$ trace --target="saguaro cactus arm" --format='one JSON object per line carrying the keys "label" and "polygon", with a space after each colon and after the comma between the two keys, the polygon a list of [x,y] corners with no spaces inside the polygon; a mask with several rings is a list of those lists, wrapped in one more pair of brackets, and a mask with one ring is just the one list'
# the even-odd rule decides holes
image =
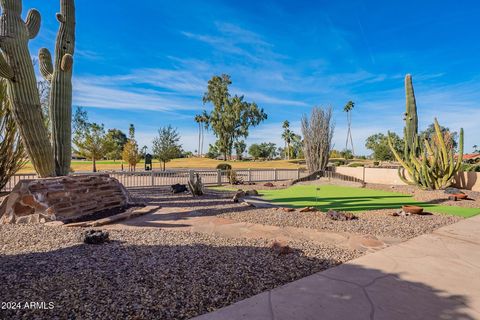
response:
{"label": "saguaro cactus arm", "polygon": [[60,12],[56,16],[60,24],[56,39],[55,52],[55,56],[52,65],[52,59],[50,53],[47,49],[42,49],[39,54],[41,62],[40,69],[43,76],[51,83],[51,87],[49,105],[50,117],[52,124],[52,139],[56,165],[56,171],[57,175],[67,175],[70,169],[71,155],[71,116],[72,94],[72,75],[73,57],[75,45],[75,4],[74,0],[60,0]]}
{"label": "saguaro cactus arm", "polygon": [[73,64],[73,57],[72,55],[67,53],[67,54],[64,55],[61,62],[61,70],[66,72],[71,71]]}
{"label": "saguaro cactus arm", "polygon": [[63,23],[65,23],[65,16],[61,13],[56,13],[56,17],[58,22]]}
{"label": "saguaro cactus arm", "polygon": [[47,48],[41,48],[39,51],[39,62],[40,72],[45,79],[46,80],[50,82],[52,80],[53,74],[53,69],[52,58],[50,52]]}
{"label": "saguaro cactus arm", "polygon": [[39,12],[35,9],[30,9],[27,15],[27,17],[25,23],[29,33],[29,38],[31,39],[35,38],[38,34],[40,29],[41,21],[41,16]]}

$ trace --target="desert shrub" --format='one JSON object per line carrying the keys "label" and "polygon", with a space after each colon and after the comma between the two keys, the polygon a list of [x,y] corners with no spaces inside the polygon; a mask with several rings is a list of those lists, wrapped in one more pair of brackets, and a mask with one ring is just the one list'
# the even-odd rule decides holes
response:
{"label": "desert shrub", "polygon": [[380,164],[380,162],[378,161],[374,161],[373,164],[375,166],[379,166]]}
{"label": "desert shrub", "polygon": [[480,164],[463,164],[462,167],[461,171],[468,172],[480,172]]}
{"label": "desert shrub", "polygon": [[351,163],[347,166],[350,167],[362,167],[365,165],[362,163],[354,162],[352,163]]}
{"label": "desert shrub", "polygon": [[228,171],[232,170],[232,166],[230,164],[226,163],[220,163],[222,164],[218,164],[216,168],[217,170]]}

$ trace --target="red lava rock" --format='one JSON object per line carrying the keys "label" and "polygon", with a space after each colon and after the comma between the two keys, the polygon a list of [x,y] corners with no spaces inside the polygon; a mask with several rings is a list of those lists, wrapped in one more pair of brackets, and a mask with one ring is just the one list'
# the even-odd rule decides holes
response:
{"label": "red lava rock", "polygon": [[468,195],[461,193],[457,193],[459,194],[452,194],[451,196],[455,197],[457,200],[461,200],[469,198],[468,197]]}
{"label": "red lava rock", "polygon": [[293,212],[296,210],[293,208],[283,208],[281,209],[285,212]]}
{"label": "red lava rock", "polygon": [[414,214],[422,214],[424,209],[422,207],[411,205],[405,205],[403,206],[402,207],[403,211],[407,213]]}
{"label": "red lava rock", "polygon": [[299,212],[312,212],[319,211],[316,208],[312,207],[305,207],[301,209],[300,208]]}
{"label": "red lava rock", "polygon": [[274,187],[274,184],[270,182],[265,183],[263,186],[268,187]]}

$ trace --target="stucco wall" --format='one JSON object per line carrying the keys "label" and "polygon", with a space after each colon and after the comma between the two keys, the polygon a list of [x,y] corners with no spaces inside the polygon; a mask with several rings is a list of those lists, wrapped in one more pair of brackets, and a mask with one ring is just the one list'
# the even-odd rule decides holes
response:
{"label": "stucco wall", "polygon": [[[345,167],[337,167],[335,171],[339,173],[361,179],[365,179],[365,183],[393,184],[391,185],[404,185],[405,183],[399,178],[397,169],[381,168]],[[480,173],[472,172],[463,172],[456,175],[454,186],[464,189],[476,191],[480,191]]]}

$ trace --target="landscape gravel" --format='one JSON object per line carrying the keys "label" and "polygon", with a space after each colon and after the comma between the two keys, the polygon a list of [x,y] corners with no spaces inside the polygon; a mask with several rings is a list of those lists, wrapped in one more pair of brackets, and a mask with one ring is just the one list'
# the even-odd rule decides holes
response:
{"label": "landscape gravel", "polygon": [[391,215],[393,211],[392,209],[380,210],[374,210],[362,213],[356,214],[357,219],[345,221],[335,221],[328,218],[324,212],[299,212],[298,210],[291,212],[286,212],[282,210],[272,209],[260,209],[262,212],[252,212],[248,211],[240,212],[235,212],[222,215],[222,217],[231,219],[237,221],[254,223],[284,227],[288,226],[313,229],[332,232],[364,234],[386,237],[392,237],[404,240],[430,232],[440,227],[460,221],[461,217],[434,214],[430,215],[413,215],[405,217],[395,217]]}
{"label": "landscape gravel", "polygon": [[0,289],[2,301],[21,302],[45,302],[46,307],[53,303],[54,309],[33,309],[0,310],[0,318],[7,319],[187,319],[225,306],[264,291],[323,270],[359,256],[359,252],[322,244],[305,242],[289,242],[289,246],[294,249],[293,253],[282,255],[270,248],[271,244],[266,241],[215,237],[203,234],[158,229],[124,230],[109,230],[111,242],[99,245],[82,244],[80,236],[82,229],[55,227],[40,225],[1,225],[0,230]]}
{"label": "landscape gravel", "polygon": [[444,192],[444,190],[423,190],[415,186],[407,185],[395,185],[373,184],[370,183],[365,186],[370,189],[380,190],[401,193],[413,196],[415,200],[423,202],[454,206],[474,208],[480,208],[480,192],[469,190],[460,190],[468,195],[469,200],[453,201],[447,199],[449,195]]}

